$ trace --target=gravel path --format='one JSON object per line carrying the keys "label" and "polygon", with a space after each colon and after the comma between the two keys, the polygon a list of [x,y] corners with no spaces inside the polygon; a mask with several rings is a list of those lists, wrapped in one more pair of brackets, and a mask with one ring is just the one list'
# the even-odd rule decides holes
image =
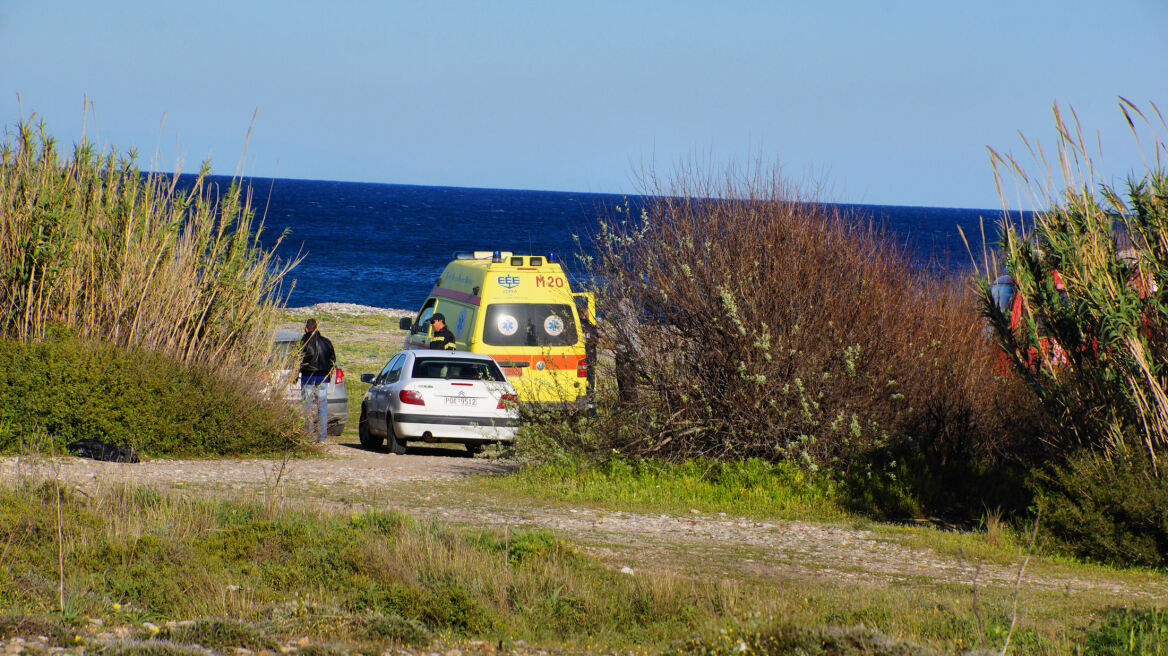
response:
{"label": "gravel path", "polygon": [[[77,458],[0,458],[0,481],[8,485],[21,478],[58,477],[83,489],[112,484],[158,485],[220,493],[245,490],[263,493],[281,476],[284,493],[337,503],[336,498],[371,499],[383,488],[410,489],[412,494],[393,495],[392,507],[415,516],[456,523],[504,527],[543,526],[585,544],[613,566],[653,570],[708,571],[751,578],[825,578],[875,587],[910,583],[971,584],[1011,587],[1017,574],[1016,567],[973,563],[924,548],[911,548],[872,531],[807,522],[759,521],[719,514],[662,515],[543,505],[515,506],[514,502],[453,499],[424,487],[426,481],[447,481],[472,475],[507,472],[514,464],[470,457],[457,450],[414,448],[405,456],[366,451],[351,445],[333,443],[324,447],[324,457],[287,461],[265,459],[159,460],[130,465],[99,462]],[[1141,585],[1119,582],[1110,577],[1091,578],[1029,573],[1022,579],[1027,587],[1073,592],[1091,592],[1119,599],[1155,599],[1168,597],[1168,584],[1161,580]]]}

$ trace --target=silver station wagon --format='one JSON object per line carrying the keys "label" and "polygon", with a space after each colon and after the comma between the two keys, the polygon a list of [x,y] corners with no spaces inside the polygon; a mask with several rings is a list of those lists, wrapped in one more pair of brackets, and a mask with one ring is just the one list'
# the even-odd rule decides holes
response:
{"label": "silver station wagon", "polygon": [[462,443],[472,455],[488,444],[513,440],[519,423],[516,391],[491,356],[467,352],[407,350],[395,355],[378,374],[361,374],[361,381],[371,385],[362,402],[359,424],[359,439],[364,448],[378,448],[386,441],[392,453],[403,454],[407,441]]}

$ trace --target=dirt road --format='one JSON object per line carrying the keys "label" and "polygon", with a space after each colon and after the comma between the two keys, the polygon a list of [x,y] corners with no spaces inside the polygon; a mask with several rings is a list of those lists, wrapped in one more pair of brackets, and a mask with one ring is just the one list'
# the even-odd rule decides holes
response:
{"label": "dirt road", "polygon": [[[701,572],[728,577],[794,579],[822,577],[876,587],[919,583],[1012,586],[1017,575],[1016,565],[976,563],[919,546],[908,546],[894,537],[861,528],[809,522],[761,521],[719,514],[657,515],[540,503],[536,500],[495,499],[442,493],[442,483],[474,475],[506,472],[514,468],[513,463],[469,457],[461,450],[414,448],[405,456],[366,451],[354,445],[329,444],[321,457],[286,461],[266,459],[159,460],[129,465],[70,458],[0,458],[0,482],[9,483],[22,479],[58,478],[80,488],[122,484],[158,486],[217,496],[247,493],[260,497],[276,493],[340,508],[389,507],[420,518],[496,527],[542,526],[580,543],[613,567],[647,571]],[[1134,582],[1119,575],[1084,578],[1063,572],[1061,568],[1032,566],[1022,578],[1028,589],[1094,595],[1121,600],[1168,598],[1168,582],[1161,576]]]}

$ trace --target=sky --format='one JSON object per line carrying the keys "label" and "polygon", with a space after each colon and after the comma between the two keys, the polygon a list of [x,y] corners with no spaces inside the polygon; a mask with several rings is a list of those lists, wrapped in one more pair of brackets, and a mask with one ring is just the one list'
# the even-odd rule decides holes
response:
{"label": "sky", "polygon": [[732,161],[777,164],[796,183],[814,185],[823,201],[990,209],[1001,206],[986,146],[1024,156],[1021,137],[1053,144],[1052,103],[1075,110],[1085,130],[1102,141],[1104,168],[1120,176],[1141,165],[1141,155],[1118,108],[1118,96],[1168,112],[1168,0],[1005,0],[635,1],[556,2],[552,0],[305,2],[291,0],[214,2],[0,0],[0,117],[8,131],[35,113],[59,141],[72,144],[84,135],[106,148],[137,149],[144,169],[194,171],[208,158],[217,174],[429,185],[636,193],[638,174],[699,160],[715,170]]}

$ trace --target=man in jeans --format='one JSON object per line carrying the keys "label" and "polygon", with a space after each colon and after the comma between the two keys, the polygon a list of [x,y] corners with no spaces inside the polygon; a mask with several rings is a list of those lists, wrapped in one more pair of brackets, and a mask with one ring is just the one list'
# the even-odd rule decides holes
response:
{"label": "man in jeans", "polygon": [[300,371],[300,379],[307,423],[305,428],[309,436],[313,435],[312,427],[314,418],[316,422],[316,435],[319,442],[325,442],[327,438],[328,420],[328,384],[335,365],[335,354],[331,342],[317,331],[317,322],[313,317],[306,321],[304,330],[305,334],[300,340],[302,356]]}

